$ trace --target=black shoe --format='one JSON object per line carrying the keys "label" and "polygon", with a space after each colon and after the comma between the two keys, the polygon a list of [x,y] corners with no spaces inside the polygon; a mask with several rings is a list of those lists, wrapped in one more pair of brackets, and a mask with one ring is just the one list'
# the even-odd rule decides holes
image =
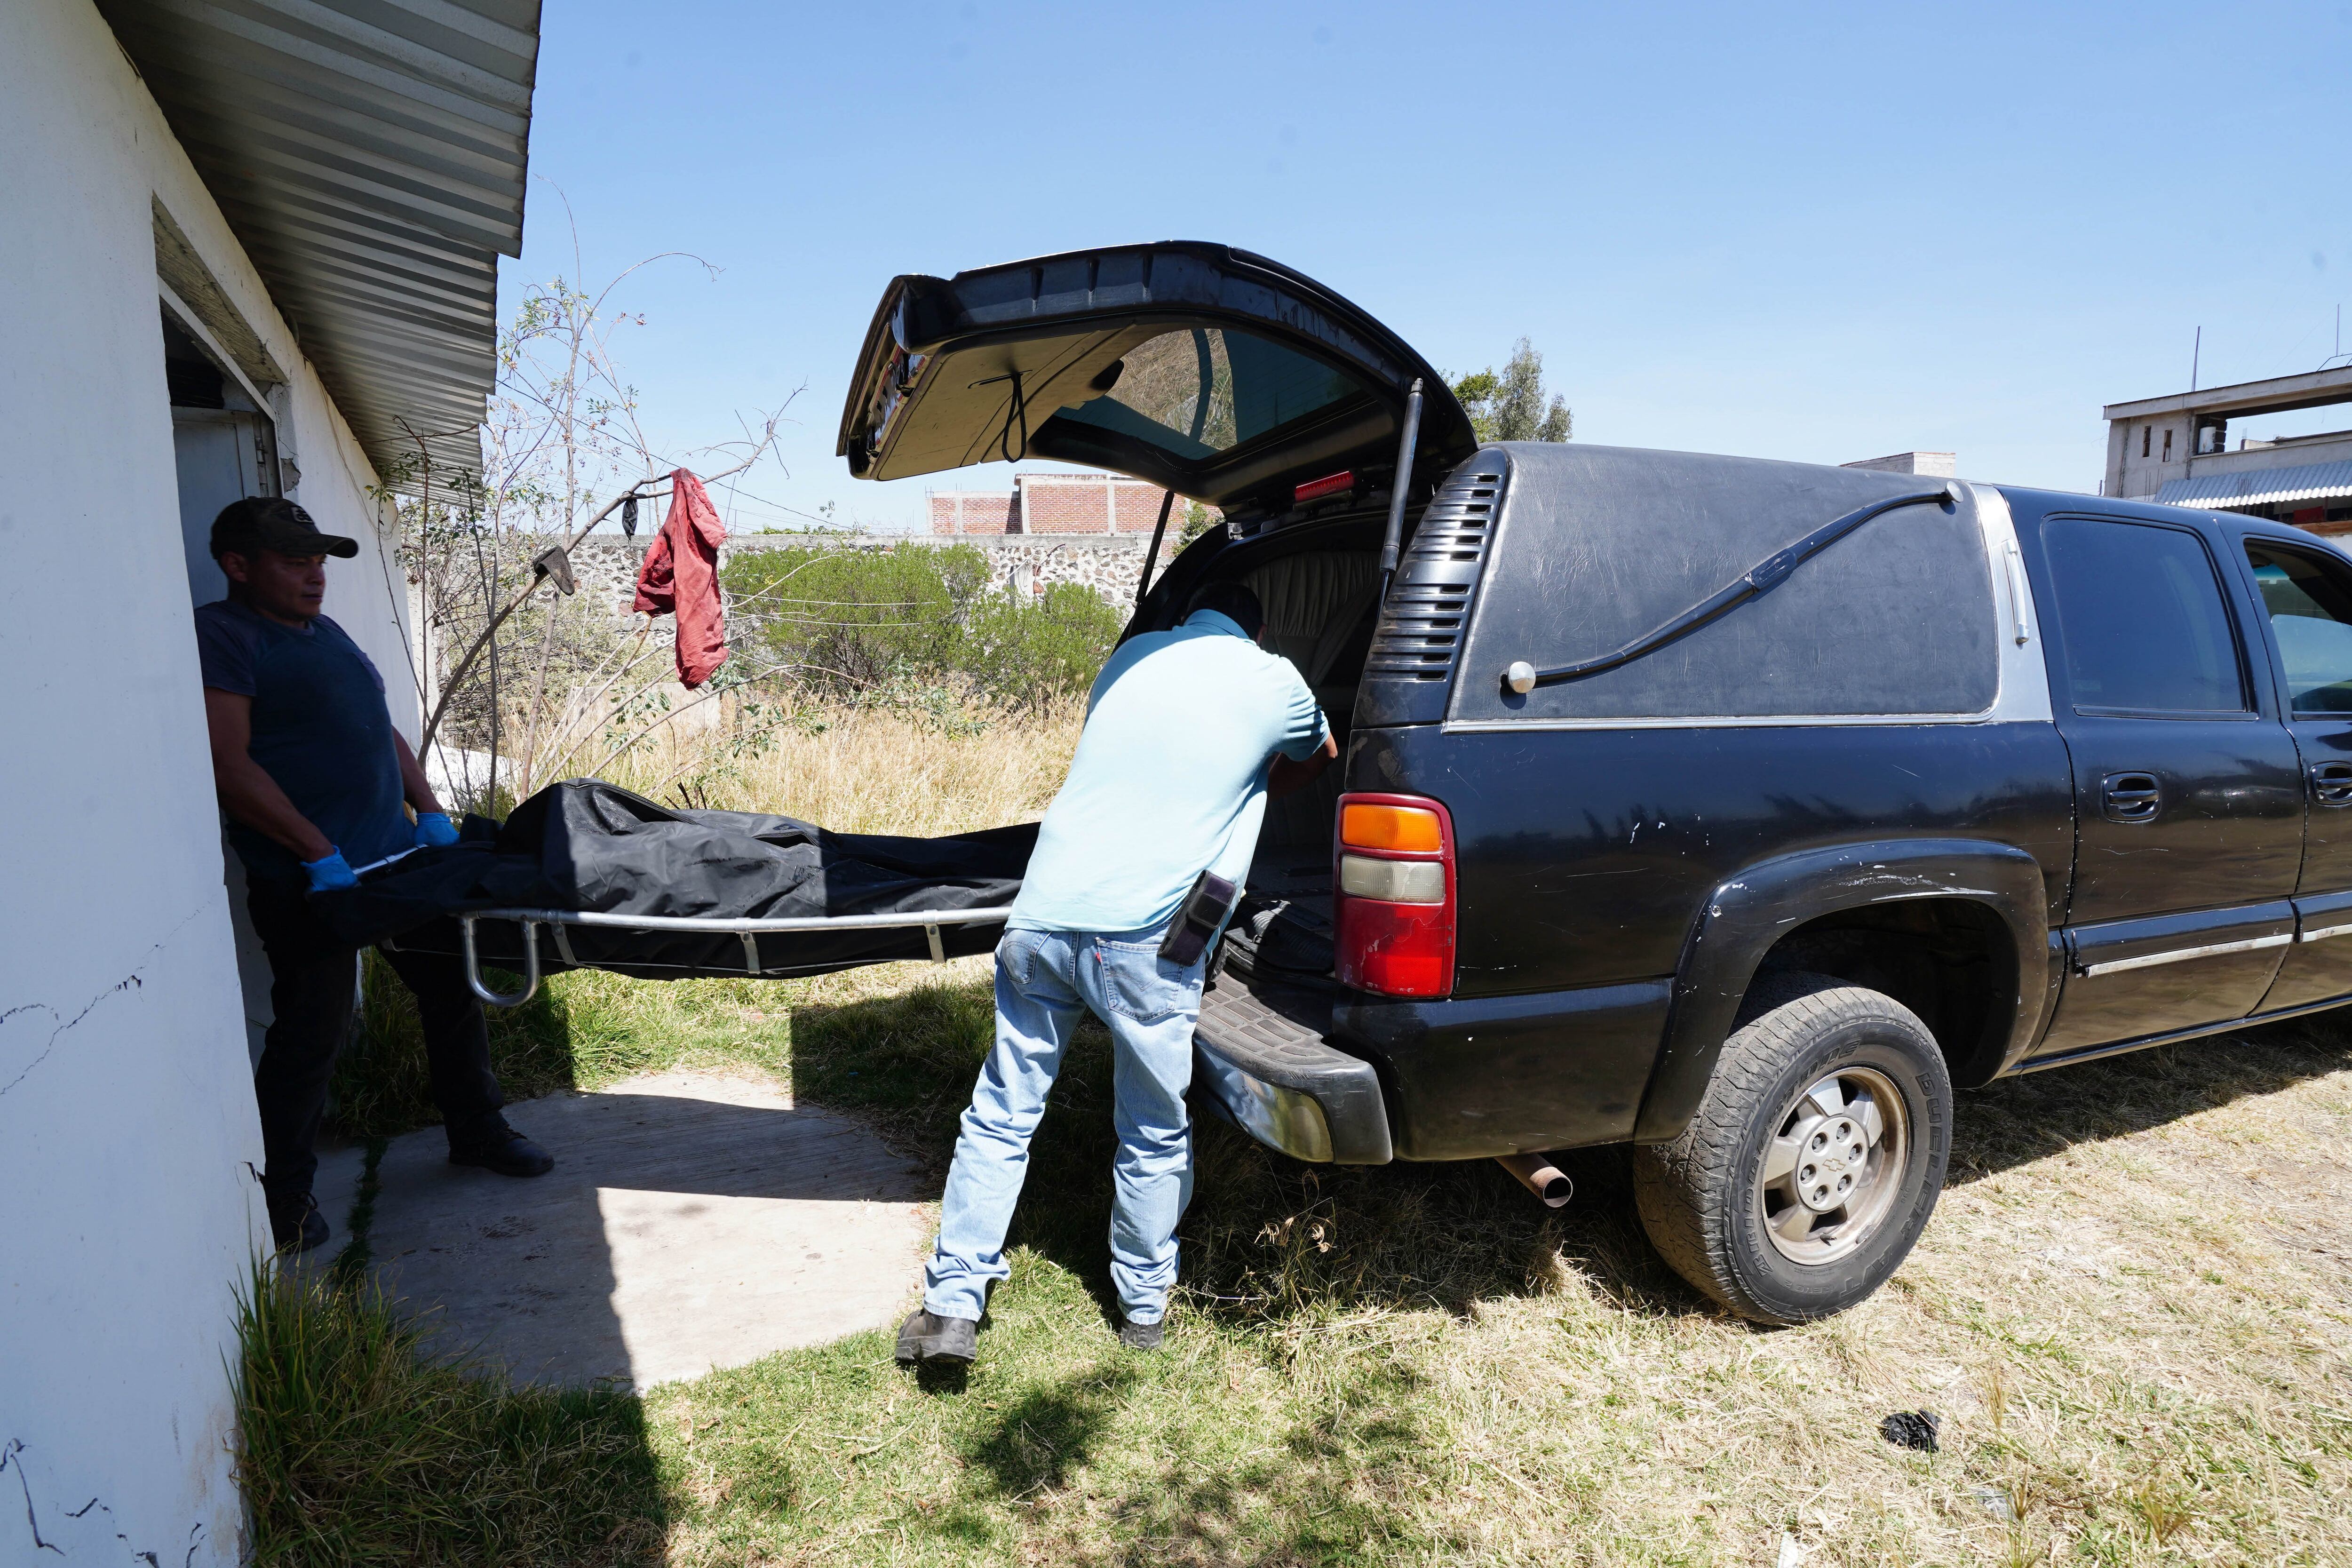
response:
{"label": "black shoe", "polygon": [[1164,1338],[1164,1322],[1145,1324],[1126,1319],[1122,1323],[1118,1335],[1121,1344],[1127,1348],[1138,1351],[1156,1351],[1161,1348]]}
{"label": "black shoe", "polygon": [[904,1321],[897,1341],[896,1360],[904,1364],[927,1360],[969,1363],[976,1358],[976,1321],[934,1315],[927,1310],[918,1310]]}
{"label": "black shoe", "polygon": [[308,1192],[281,1197],[273,1195],[267,1199],[275,1248],[281,1254],[299,1254],[312,1250],[330,1239],[330,1227],[318,1210],[314,1196]]}
{"label": "black shoe", "polygon": [[481,1167],[511,1177],[534,1177],[547,1173],[555,1165],[553,1156],[500,1121],[488,1133],[462,1140],[451,1138],[449,1162],[453,1164]]}

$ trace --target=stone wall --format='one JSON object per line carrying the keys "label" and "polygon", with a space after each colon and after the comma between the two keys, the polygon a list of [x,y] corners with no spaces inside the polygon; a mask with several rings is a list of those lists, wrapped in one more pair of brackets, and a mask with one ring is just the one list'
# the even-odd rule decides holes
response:
{"label": "stone wall", "polygon": [[[746,550],[823,547],[889,550],[902,546],[967,546],[980,550],[990,558],[992,580],[1002,592],[1033,596],[1057,584],[1075,583],[1093,589],[1115,607],[1130,605],[1149,542],[1149,535],[751,535],[731,539],[721,562]],[[570,552],[583,603],[603,608],[614,621],[626,621],[650,534],[642,532],[635,540],[597,535]],[[1161,568],[1177,552],[1172,526],[1161,555]]]}

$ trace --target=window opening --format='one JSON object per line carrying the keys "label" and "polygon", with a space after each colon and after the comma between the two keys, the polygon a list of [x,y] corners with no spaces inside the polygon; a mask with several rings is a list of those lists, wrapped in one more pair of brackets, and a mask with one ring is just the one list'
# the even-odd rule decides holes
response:
{"label": "window opening", "polygon": [[2164,433],[2161,461],[2169,462],[2173,443],[2173,429],[2168,428]]}
{"label": "window opening", "polygon": [[2044,536],[2059,611],[2075,710],[2159,715],[2246,712],[2252,709],[2233,632],[2211,560],[2197,535],[2180,530],[2105,519],[2057,518],[2045,524]]}
{"label": "window opening", "polygon": [[2343,575],[2307,557],[2248,542],[2247,551],[2285,670],[2292,710],[2296,716],[2330,716],[2352,713],[2352,591]]}
{"label": "window opening", "polygon": [[2153,426],[2143,426],[2142,458],[2147,459],[2151,454],[2151,445],[2153,434]]}

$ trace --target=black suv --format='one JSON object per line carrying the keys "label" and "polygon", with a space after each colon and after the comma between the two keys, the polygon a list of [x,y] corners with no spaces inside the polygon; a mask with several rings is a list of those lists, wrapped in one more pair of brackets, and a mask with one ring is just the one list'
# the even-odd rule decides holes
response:
{"label": "black suv", "polygon": [[[1201,1076],[1235,1121],[1273,1148],[1312,1161],[1454,1160],[1630,1142],[1641,1215],[1659,1251],[1697,1287],[1744,1316],[1786,1323],[1843,1310],[1886,1279],[1923,1229],[1944,1180],[1954,1088],[2352,1001],[2352,565],[2299,530],[2232,515],[1870,471],[1580,445],[1482,445],[1438,376],[1407,345],[1342,299],[1269,260],[1215,245],[1173,243],[1086,252],[891,286],[869,334],[840,439],[854,472],[887,479],[1025,454],[1114,468],[1210,501],[1224,514],[1143,597],[1129,632],[1170,626],[1202,583],[1237,577],[1265,602],[1269,637],[1316,689],[1345,746],[1328,785],[1274,804],[1197,1032]],[[1391,526],[1404,545],[1393,574],[1381,566]]]}

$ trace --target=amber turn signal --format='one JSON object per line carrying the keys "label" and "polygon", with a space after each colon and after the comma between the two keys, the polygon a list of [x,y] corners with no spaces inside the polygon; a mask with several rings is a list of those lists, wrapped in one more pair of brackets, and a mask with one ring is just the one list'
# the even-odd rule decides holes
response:
{"label": "amber turn signal", "polygon": [[1347,804],[1341,809],[1340,841],[1347,847],[1399,852],[1438,853],[1443,846],[1440,820],[1434,810],[1382,804]]}

